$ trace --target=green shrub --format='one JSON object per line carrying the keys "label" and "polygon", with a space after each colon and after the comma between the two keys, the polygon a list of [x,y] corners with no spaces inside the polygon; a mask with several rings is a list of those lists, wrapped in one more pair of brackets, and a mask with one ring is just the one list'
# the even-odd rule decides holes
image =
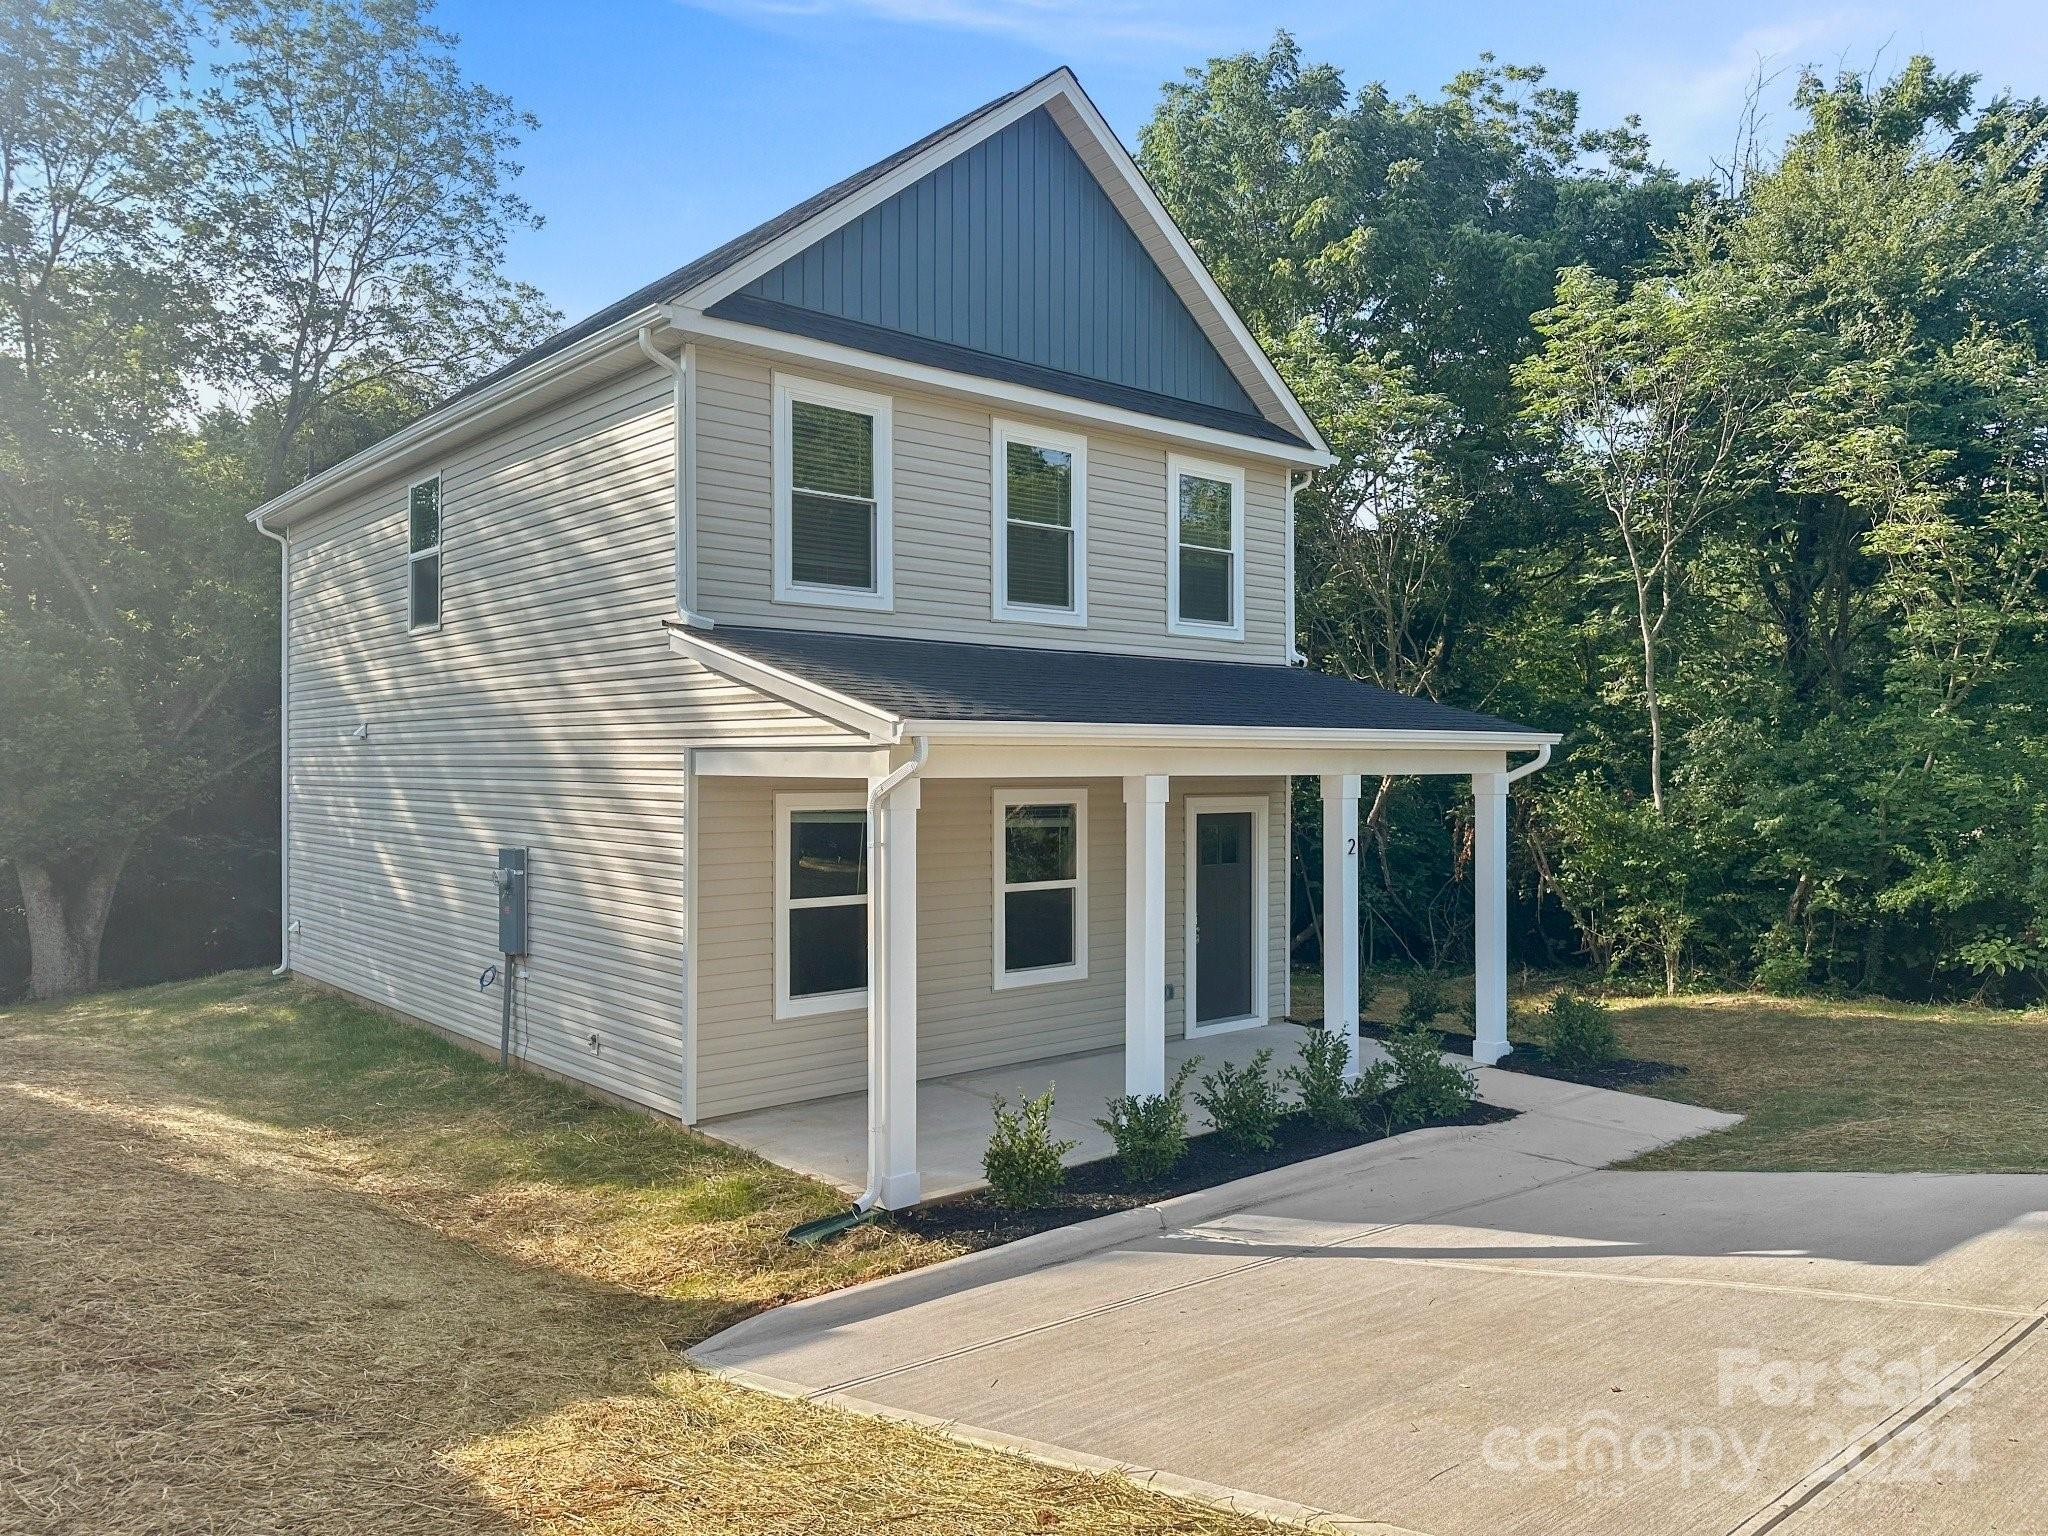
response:
{"label": "green shrub", "polygon": [[1276,1127],[1283,1108],[1278,1086],[1268,1071],[1273,1055],[1272,1049],[1260,1049],[1245,1067],[1226,1062],[1213,1072],[1204,1076],[1195,1098],[1220,1136],[1237,1149],[1252,1151],[1268,1149],[1274,1144]]}
{"label": "green shrub", "polygon": [[1095,1122],[1112,1136],[1119,1165],[1126,1178],[1139,1185],[1155,1183],[1173,1170],[1185,1155],[1187,1143],[1187,1113],[1183,1095],[1187,1081],[1198,1066],[1200,1058],[1192,1058],[1183,1064],[1162,1095],[1124,1095],[1108,1102],[1109,1115]]}
{"label": "green shrub", "polygon": [[1394,1085],[1395,1070],[1391,1060],[1379,1059],[1363,1070],[1347,1087],[1353,1115],[1360,1125],[1384,1132],[1392,1128],[1392,1116],[1386,1101]]}
{"label": "green shrub", "polygon": [[1794,996],[1808,989],[1811,970],[1803,942],[1799,934],[1786,924],[1774,924],[1759,943],[1755,981],[1764,991],[1781,996]]}
{"label": "green shrub", "polygon": [[1450,987],[1437,971],[1419,972],[1408,984],[1407,993],[1398,1015],[1398,1023],[1403,1027],[1431,1026],[1440,1015],[1449,1010],[1451,1003]]}
{"label": "green shrub", "polygon": [[994,1130],[984,1155],[983,1169],[996,1203],[1014,1209],[1029,1209],[1048,1205],[1064,1180],[1063,1157],[1079,1144],[1073,1140],[1054,1140],[1048,1124],[1054,1091],[1049,1087],[1043,1094],[1025,1100],[1014,1113],[1000,1096],[994,1103]]}
{"label": "green shrub", "polygon": [[1549,1004],[1545,1056],[1553,1063],[1568,1070],[1585,1071],[1611,1066],[1620,1056],[1619,1043],[1607,1009],[1601,1002],[1570,992],[1559,992]]}
{"label": "green shrub", "polygon": [[1390,1124],[1401,1128],[1433,1120],[1455,1118],[1469,1109],[1476,1095],[1472,1070],[1443,1056],[1435,1031],[1423,1026],[1402,1026],[1391,1033],[1385,1046],[1392,1069],[1392,1084],[1384,1098]]}
{"label": "green shrub", "polygon": [[1318,1129],[1332,1131],[1353,1127],[1358,1122],[1345,1074],[1350,1050],[1344,1036],[1328,1031],[1315,1031],[1304,1035],[1300,1045],[1300,1060],[1283,1071],[1282,1079],[1294,1085],[1304,1116]]}

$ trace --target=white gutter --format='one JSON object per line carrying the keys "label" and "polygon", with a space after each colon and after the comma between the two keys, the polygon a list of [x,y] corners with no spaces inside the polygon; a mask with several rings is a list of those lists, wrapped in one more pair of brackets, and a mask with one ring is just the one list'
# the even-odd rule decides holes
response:
{"label": "white gutter", "polygon": [[1552,755],[1552,745],[1547,743],[1540,746],[1535,757],[1506,774],[1503,781],[1505,786],[1510,786],[1519,780],[1538,772],[1548,764]]}
{"label": "white gutter", "polygon": [[278,544],[281,556],[280,629],[280,763],[279,782],[280,822],[280,963],[271,974],[280,978],[290,970],[290,941],[292,926],[290,911],[290,792],[289,788],[290,628],[291,580],[288,533],[274,530],[259,521],[255,523],[257,530]]}
{"label": "white gutter", "polygon": [[399,462],[411,455],[423,455],[425,450],[474,425],[481,431],[483,419],[518,407],[529,395],[630,341],[639,327],[661,316],[658,307],[650,305],[470,395],[451,402],[247,513],[250,522],[266,526],[281,518],[299,516],[323,506],[360,478],[373,472],[395,472]]}
{"label": "white gutter", "polygon": [[[875,876],[883,869],[884,840],[880,810],[882,801],[900,785],[920,774],[928,761],[930,746],[927,737],[912,737],[912,757],[870,786],[867,798],[867,814],[871,840],[870,877],[872,894]],[[866,1185],[855,1201],[855,1209],[864,1212],[874,1209],[879,1201],[880,1172],[875,1163],[874,1151],[881,1129],[874,1112],[878,1099],[872,1079],[878,1066],[879,1044],[872,1029],[869,1042],[868,1137],[869,1154]],[[871,925],[871,957],[869,973],[869,1008],[871,1016],[876,1008],[876,960],[887,952],[880,925]],[[884,906],[884,921],[889,918]]]}
{"label": "white gutter", "polygon": [[692,466],[687,393],[688,368],[685,361],[670,358],[652,343],[653,323],[638,327],[635,340],[640,351],[673,378],[673,409],[675,429],[673,533],[674,545],[673,572],[674,600],[678,616],[692,628],[713,629],[713,621],[693,611],[689,602],[689,577],[691,566],[691,510],[687,487]]}

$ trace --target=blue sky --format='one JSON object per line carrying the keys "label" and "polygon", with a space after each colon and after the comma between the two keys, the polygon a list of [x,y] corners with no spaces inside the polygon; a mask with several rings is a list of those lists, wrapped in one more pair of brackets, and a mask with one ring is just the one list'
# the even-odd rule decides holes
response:
{"label": "blue sky", "polygon": [[598,0],[444,0],[439,19],[462,36],[462,63],[474,78],[509,93],[543,123],[525,148],[522,190],[548,222],[513,245],[512,274],[537,285],[574,320],[966,110],[1064,62],[1071,66],[1128,144],[1152,108],[1161,83],[1212,56],[1263,46],[1277,26],[1295,32],[1310,58],[1338,64],[1351,84],[1381,79],[1398,93],[1428,94],[1481,53],[1548,66],[1552,83],[1576,89],[1591,124],[1637,112],[1664,159],[1686,171],[1703,170],[1731,144],[1735,119],[1757,65],[1782,73],[1808,61],[1829,69],[1930,51],[1943,67],[1982,73],[1988,86],[2048,95],[2048,36],[2037,0],[1846,4],[1742,0],[1657,7],[1584,0],[1570,5],[1300,0],[1260,7],[1210,0]]}

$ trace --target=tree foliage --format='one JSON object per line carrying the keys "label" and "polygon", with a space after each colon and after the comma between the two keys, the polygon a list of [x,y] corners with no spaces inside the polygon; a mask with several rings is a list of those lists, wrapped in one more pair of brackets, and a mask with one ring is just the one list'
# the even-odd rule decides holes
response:
{"label": "tree foliage", "polygon": [[[305,6],[237,4],[217,17],[226,32],[204,89],[190,78],[204,17],[157,0],[26,0],[0,14],[0,863],[11,867],[28,932],[30,990],[50,996],[93,984],[105,926],[132,854],[142,845],[155,890],[190,890],[180,860],[250,866],[222,843],[220,806],[247,812],[252,782],[276,772],[275,563],[240,514],[327,454],[361,445],[491,365],[554,318],[534,295],[498,277],[504,237],[527,213],[503,188],[519,118],[501,98],[461,81],[446,36],[427,26],[415,0]],[[240,840],[274,845],[275,825],[242,826]]]}
{"label": "tree foliage", "polygon": [[[1803,76],[1791,138],[1714,188],[1660,172],[1632,124],[1590,133],[1539,71],[1484,62],[1428,101],[1355,91],[1283,36],[1264,54],[1222,59],[1168,89],[1142,140],[1146,171],[1330,437],[1340,463],[1300,497],[1301,643],[1317,664],[1566,730],[1560,764],[1518,793],[1519,922],[1538,953],[1679,984],[1688,975],[1895,991],[2038,995],[2048,977],[2048,754],[2040,721],[2048,696],[2048,456],[2043,108],[2003,98],[1976,108],[1974,82],[1916,58],[1893,78]],[[1461,804],[1427,781],[1381,784],[1369,815],[1368,950],[1433,963],[1466,943],[1468,827]]]}

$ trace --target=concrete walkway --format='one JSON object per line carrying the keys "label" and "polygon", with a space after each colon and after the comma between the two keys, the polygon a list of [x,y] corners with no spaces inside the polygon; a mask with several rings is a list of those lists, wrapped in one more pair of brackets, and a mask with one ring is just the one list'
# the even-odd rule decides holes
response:
{"label": "concrete walkway", "polygon": [[2048,1531],[2038,1405],[2048,1398],[2048,1176],[1616,1174],[1603,1165],[1729,1121],[1708,1111],[1486,1070],[1481,1091],[1524,1112],[1505,1125],[1418,1133],[769,1313],[704,1342],[691,1358],[754,1385],[920,1422],[1067,1463],[1130,1469],[1173,1489],[1300,1519],[1334,1511],[1335,1529],[1431,1533],[1795,1533]]}

